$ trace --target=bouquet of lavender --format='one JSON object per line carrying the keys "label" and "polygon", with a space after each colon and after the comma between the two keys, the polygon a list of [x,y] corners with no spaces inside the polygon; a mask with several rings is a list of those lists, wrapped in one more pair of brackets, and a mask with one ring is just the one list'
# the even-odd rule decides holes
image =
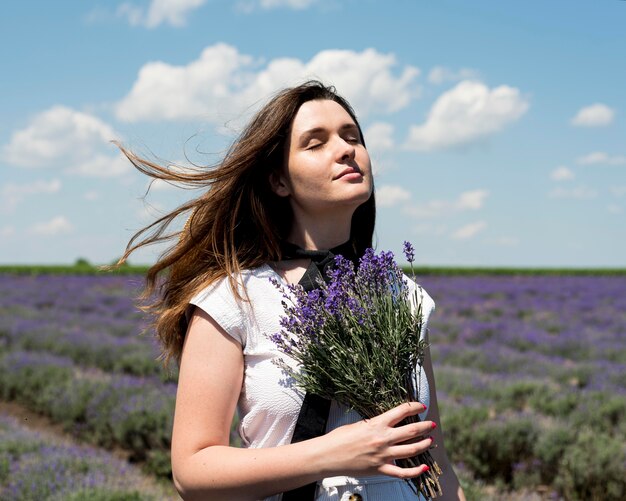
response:
{"label": "bouquet of lavender", "polygon": [[[419,401],[420,376],[426,345],[420,337],[422,321],[421,289],[416,288],[412,295],[401,269],[394,261],[392,252],[382,252],[376,255],[372,249],[367,249],[356,271],[351,261],[337,255],[329,283],[320,283],[318,288],[306,293],[299,285],[283,286],[275,281],[276,286],[283,291],[285,315],[280,320],[282,330],[271,337],[281,351],[296,361],[300,366],[297,372],[283,361],[278,362],[303,390],[341,403],[355,410],[366,418],[372,418],[407,401]],[[398,460],[400,467],[427,464],[431,469],[411,482],[417,491],[429,499],[442,494],[438,480],[441,470],[428,451],[413,458]],[[414,256],[412,246],[405,241],[405,254],[412,266]],[[419,421],[419,416],[413,416],[405,422]]]}

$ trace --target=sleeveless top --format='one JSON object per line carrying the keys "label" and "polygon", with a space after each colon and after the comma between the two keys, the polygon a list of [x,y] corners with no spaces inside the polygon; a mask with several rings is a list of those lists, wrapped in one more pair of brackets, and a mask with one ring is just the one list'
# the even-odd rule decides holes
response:
{"label": "sleeveless top", "polygon": [[[244,377],[237,407],[240,422],[238,429],[244,448],[272,447],[289,444],[305,394],[288,381],[282,369],[274,363],[279,357],[296,370],[296,362],[279,351],[269,336],[281,330],[279,320],[284,314],[282,293],[270,282],[270,278],[286,283],[268,264],[254,269],[243,271],[238,282],[240,295],[245,299],[246,293],[250,301],[238,300],[231,287],[227,278],[220,279],[193,297],[189,304],[199,307],[212,317],[226,333],[241,344],[244,357]],[[318,481],[317,501],[324,501],[348,499],[350,495],[358,493],[363,500],[376,501],[417,498],[404,480],[382,475],[366,477],[333,477]],[[326,431],[361,420],[361,416],[336,402],[332,402]],[[427,322],[434,308],[433,299],[420,287],[422,306],[422,338],[427,337]],[[421,374],[420,401],[429,407],[430,401],[428,382],[425,374]],[[278,501],[282,498],[280,494],[265,499],[267,501]],[[411,292],[417,285],[406,276]],[[419,418],[425,419],[428,411],[424,411]]]}

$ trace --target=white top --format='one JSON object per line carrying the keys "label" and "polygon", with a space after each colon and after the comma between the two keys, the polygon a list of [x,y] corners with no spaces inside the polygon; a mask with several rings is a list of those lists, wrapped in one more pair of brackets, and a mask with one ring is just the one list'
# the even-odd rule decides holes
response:
{"label": "white top", "polygon": [[[242,345],[244,357],[244,377],[238,404],[238,412],[240,420],[238,431],[245,447],[255,448],[280,446],[290,443],[303,400],[304,394],[287,381],[284,372],[273,362],[279,358],[296,368],[295,361],[281,353],[269,336],[280,331],[279,319],[284,313],[282,305],[283,295],[270,281],[270,277],[286,283],[268,264],[242,273],[240,281],[247,291],[249,302],[237,300],[226,278],[221,279],[196,295],[189,303],[199,307],[212,317],[227,333]],[[403,498],[398,496],[400,490],[408,488],[405,481],[386,476],[381,475],[372,477],[333,477],[321,481],[316,500],[342,500],[357,492],[366,500],[372,501]],[[363,418],[354,411],[350,411],[332,401],[326,432],[342,425],[356,422]],[[426,292],[422,290],[423,338],[427,336],[427,323],[435,304]],[[420,399],[426,406],[430,403],[428,383],[425,375],[421,374]],[[266,499],[273,501],[279,501],[282,496],[278,495]],[[408,490],[409,499],[416,500],[415,495]],[[408,279],[410,288],[416,288],[415,283]],[[382,489],[379,495],[373,491]],[[427,411],[419,416],[425,418]],[[246,298],[242,288],[241,295]]]}

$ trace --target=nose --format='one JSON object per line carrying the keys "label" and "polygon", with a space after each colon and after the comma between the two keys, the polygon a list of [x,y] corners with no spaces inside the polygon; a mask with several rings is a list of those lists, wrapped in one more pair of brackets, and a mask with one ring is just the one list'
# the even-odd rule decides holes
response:
{"label": "nose", "polygon": [[355,148],[353,144],[349,142],[342,138],[338,140],[339,145],[338,146],[338,156],[341,161],[346,161],[354,159],[355,155]]}

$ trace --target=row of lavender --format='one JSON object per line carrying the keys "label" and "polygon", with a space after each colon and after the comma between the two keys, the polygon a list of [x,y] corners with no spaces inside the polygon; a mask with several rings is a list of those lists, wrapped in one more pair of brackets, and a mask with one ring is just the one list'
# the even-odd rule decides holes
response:
{"label": "row of lavender", "polygon": [[140,281],[139,277],[87,276],[31,276],[1,275],[0,280],[0,399],[15,401],[62,424],[65,429],[77,437],[100,447],[125,449],[131,461],[141,461],[150,472],[166,478],[171,474],[169,451],[175,392],[174,377],[165,373],[156,360],[158,351],[151,336],[139,336],[145,325],[134,303]]}
{"label": "row of lavender", "polygon": [[[431,323],[431,340],[448,449],[464,477],[470,498],[488,499],[481,486],[491,484],[530,491],[541,489],[569,499],[602,499],[621,499],[626,493],[623,473],[626,462],[626,277],[596,277],[500,276],[448,277],[426,276],[420,280],[439,305]],[[87,276],[5,276],[0,276],[0,393],[4,399],[14,399],[62,423],[73,433],[105,447],[122,446],[136,459],[147,461],[155,473],[169,474],[168,452],[175,385],[155,360],[157,350],[150,336],[138,336],[146,324],[132,302],[141,280],[136,277]]]}
{"label": "row of lavender", "polygon": [[128,463],[102,450],[87,446],[78,446],[48,435],[31,431],[9,416],[0,414],[0,499],[15,501],[47,500],[54,501],[79,501],[87,499],[94,501],[140,501],[174,499],[170,493],[152,482],[147,481],[136,468],[131,467]]}
{"label": "row of lavender", "polygon": [[430,325],[432,349],[447,446],[454,462],[478,481],[532,491],[542,491],[571,500],[618,500],[626,498],[626,319],[626,276],[487,276],[455,277],[425,276],[420,280],[438,304]]}

